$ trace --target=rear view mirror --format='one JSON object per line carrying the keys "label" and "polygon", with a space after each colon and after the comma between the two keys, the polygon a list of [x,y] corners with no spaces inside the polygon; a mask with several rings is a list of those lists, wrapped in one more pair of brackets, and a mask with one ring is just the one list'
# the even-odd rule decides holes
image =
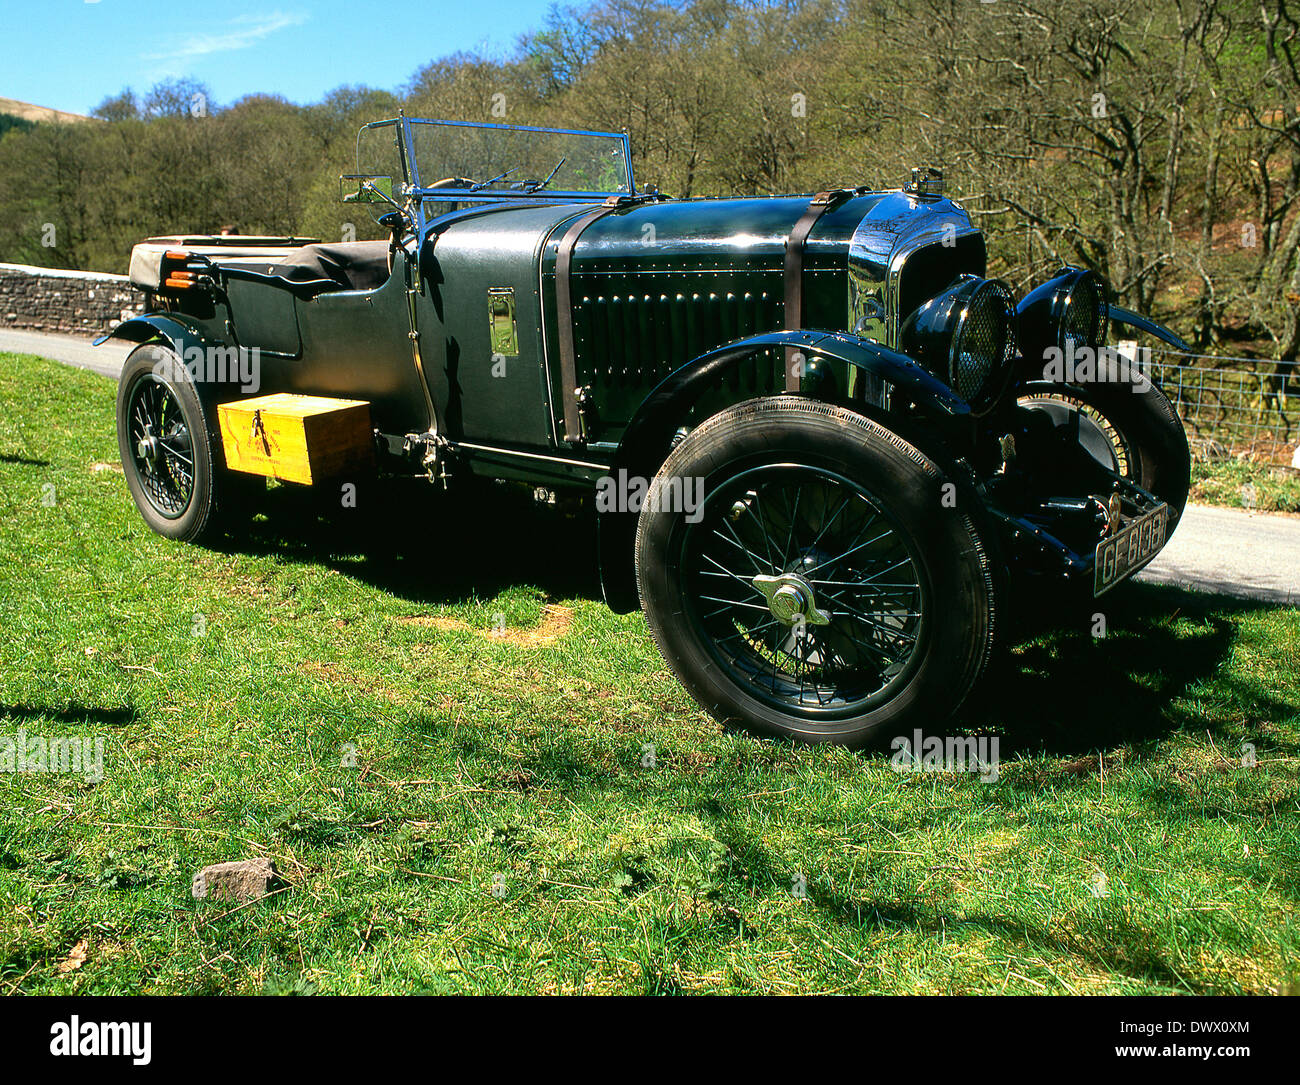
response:
{"label": "rear view mirror", "polygon": [[386,203],[396,205],[393,196],[393,177],[385,175],[360,174],[340,176],[341,203]]}

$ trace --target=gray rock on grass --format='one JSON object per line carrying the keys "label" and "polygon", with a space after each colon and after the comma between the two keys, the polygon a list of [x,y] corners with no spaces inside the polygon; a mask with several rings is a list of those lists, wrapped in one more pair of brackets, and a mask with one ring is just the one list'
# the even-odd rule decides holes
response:
{"label": "gray rock on grass", "polygon": [[268,858],[245,860],[221,863],[204,868],[194,876],[192,887],[193,896],[197,899],[211,898],[242,902],[259,898],[268,894],[276,875],[274,864]]}

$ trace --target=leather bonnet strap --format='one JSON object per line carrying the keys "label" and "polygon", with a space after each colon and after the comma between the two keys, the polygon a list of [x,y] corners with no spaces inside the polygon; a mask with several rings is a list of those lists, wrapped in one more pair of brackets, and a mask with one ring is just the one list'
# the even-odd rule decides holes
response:
{"label": "leather bonnet strap", "polygon": [[581,215],[572,222],[558,244],[555,267],[557,315],[564,422],[564,441],[574,444],[583,442],[579,404],[580,389],[577,382],[571,279],[573,253],[577,242],[584,231],[599,218],[639,201],[635,197],[611,196],[603,204]]}
{"label": "leather bonnet strap", "polygon": [[[820,217],[844,199],[854,194],[855,190],[842,189],[817,193],[811,200],[807,209],[794,226],[786,242],[784,266],[784,325],[787,330],[801,330],[804,323],[804,257],[807,240]],[[788,346],[786,350],[786,372],[785,391],[794,393],[799,390],[802,375],[796,363],[799,353],[798,347]]]}

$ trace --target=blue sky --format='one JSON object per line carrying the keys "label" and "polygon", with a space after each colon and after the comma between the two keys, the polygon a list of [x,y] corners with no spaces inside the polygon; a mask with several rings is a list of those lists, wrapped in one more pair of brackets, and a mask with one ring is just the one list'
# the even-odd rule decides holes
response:
{"label": "blue sky", "polygon": [[276,93],[298,103],[313,102],[338,85],[361,84],[395,91],[423,64],[461,50],[506,54],[524,31],[539,29],[553,0],[492,0],[491,4],[437,0],[269,0],[263,3],[228,0],[218,4],[150,3],[139,0],[0,0],[0,96],[83,114],[127,85],[139,92],[166,78],[191,77],[207,84],[220,105],[254,92]]}

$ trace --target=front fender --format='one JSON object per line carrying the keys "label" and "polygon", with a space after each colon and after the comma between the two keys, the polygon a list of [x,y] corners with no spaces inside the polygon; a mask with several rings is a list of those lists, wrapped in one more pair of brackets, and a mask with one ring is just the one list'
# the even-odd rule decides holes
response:
{"label": "front fender", "polygon": [[[782,368],[788,347],[806,357],[798,393],[816,398],[844,398],[826,377],[824,361],[844,363],[895,388],[923,413],[953,419],[970,415],[970,405],[908,356],[849,333],[783,330],[758,335],[718,347],[673,371],[645,398],[627,428],[612,461],[611,474],[624,470],[629,477],[652,478],[670,453],[673,437],[699,399],[744,360],[766,351],[773,357],[773,365]],[[621,613],[636,609],[639,604],[632,558],[637,519],[635,512],[600,512],[597,523],[602,590],[609,607]],[[784,372],[774,386],[784,385]]]}
{"label": "front fender", "polygon": [[1151,335],[1185,353],[1191,353],[1191,346],[1167,328],[1136,313],[1112,304],[1109,308],[1109,315],[1112,322],[1139,330]]}
{"label": "front fender", "polygon": [[673,436],[692,406],[722,377],[743,360],[765,351],[772,353],[775,365],[783,364],[786,347],[796,350],[807,358],[799,393],[825,399],[822,359],[843,362],[904,392],[923,412],[956,418],[970,414],[970,406],[943,383],[906,355],[846,332],[784,331],[766,333],[723,345],[685,364],[669,375],[647,396],[628,425],[614,458],[613,466],[649,478],[667,458]]}

